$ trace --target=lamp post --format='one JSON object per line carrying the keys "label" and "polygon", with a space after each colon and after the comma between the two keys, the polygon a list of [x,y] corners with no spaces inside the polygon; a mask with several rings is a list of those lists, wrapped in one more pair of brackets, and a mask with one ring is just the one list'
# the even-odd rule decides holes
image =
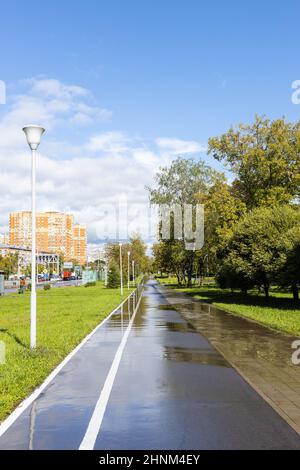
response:
{"label": "lamp post", "polygon": [[127,252],[128,258],[128,291],[130,288],[130,253],[131,255],[130,251]]}
{"label": "lamp post", "polygon": [[108,281],[108,262],[109,261],[105,260],[105,274],[104,281],[105,287],[107,287]]}
{"label": "lamp post", "polygon": [[122,243],[119,243],[120,253],[120,284],[121,296],[123,296],[123,281],[122,264]]}
{"label": "lamp post", "polygon": [[31,150],[32,158],[32,212],[32,225],[31,236],[32,240],[31,255],[31,291],[30,314],[30,348],[36,348],[36,186],[35,188],[36,180],[36,151],[40,143],[41,137],[45,131],[43,127],[35,125],[29,125],[22,128],[26,136],[28,144]]}
{"label": "lamp post", "polygon": [[135,262],[133,259],[132,264],[132,270],[133,282],[133,286],[135,286]]}
{"label": "lamp post", "polygon": [[[100,261],[101,255],[101,251],[99,248],[98,253],[98,258],[99,256],[98,261],[98,280],[100,280]],[[101,281],[102,279],[102,272],[103,272],[101,268]]]}

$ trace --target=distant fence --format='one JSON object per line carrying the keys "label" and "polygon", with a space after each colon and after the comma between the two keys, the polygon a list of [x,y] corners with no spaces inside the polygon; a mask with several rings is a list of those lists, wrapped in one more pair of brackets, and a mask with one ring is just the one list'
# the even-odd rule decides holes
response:
{"label": "distant fence", "polygon": [[5,289],[15,288],[19,288],[20,286],[20,280],[6,280],[5,279],[4,284]]}

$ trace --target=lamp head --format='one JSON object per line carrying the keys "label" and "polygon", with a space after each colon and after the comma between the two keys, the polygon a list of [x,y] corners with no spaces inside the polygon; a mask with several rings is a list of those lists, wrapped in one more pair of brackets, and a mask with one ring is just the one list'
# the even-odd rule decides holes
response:
{"label": "lamp head", "polygon": [[37,125],[28,125],[23,128],[23,130],[26,136],[29,147],[30,146],[31,150],[36,150],[38,147],[40,143],[41,137],[45,131],[46,130],[42,127]]}

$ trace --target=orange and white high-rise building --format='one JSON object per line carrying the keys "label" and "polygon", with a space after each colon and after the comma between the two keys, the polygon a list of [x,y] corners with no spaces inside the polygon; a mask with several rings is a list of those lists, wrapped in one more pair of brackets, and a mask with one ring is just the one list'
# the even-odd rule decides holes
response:
{"label": "orange and white high-rise building", "polygon": [[73,253],[74,259],[78,260],[79,264],[83,265],[84,264],[86,263],[87,259],[87,233],[86,226],[79,224],[75,224],[73,228]]}
{"label": "orange and white high-rise building", "polygon": [[[36,237],[37,251],[45,252],[62,253],[66,261],[76,259],[78,263],[83,264],[86,262],[87,241],[86,230],[84,226],[74,224],[74,215],[57,212],[46,212],[44,213],[37,213],[36,222]],[[31,247],[31,211],[15,212],[10,214],[9,229],[9,245],[28,248]]]}

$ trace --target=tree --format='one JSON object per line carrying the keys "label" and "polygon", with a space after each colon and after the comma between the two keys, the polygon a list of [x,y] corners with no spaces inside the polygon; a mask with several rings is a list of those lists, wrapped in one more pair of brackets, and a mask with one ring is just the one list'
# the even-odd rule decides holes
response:
{"label": "tree", "polygon": [[280,272],[278,273],[277,280],[280,286],[290,288],[292,292],[294,300],[299,301],[300,270],[300,225],[297,225],[288,231],[286,239],[286,245],[287,255],[286,260]]}
{"label": "tree", "polygon": [[[128,260],[128,252],[130,252],[130,261],[134,260],[136,269],[135,272],[136,276],[141,272],[145,272],[150,268],[149,259],[146,253],[146,246],[139,235],[135,235],[131,237],[131,238],[129,243],[122,243],[122,253],[123,275],[123,280],[125,284],[127,282]],[[120,250],[119,243],[108,243],[105,247],[106,258],[110,261],[113,261],[118,267],[120,263]],[[131,271],[131,265],[130,268]]]}
{"label": "tree", "polygon": [[12,253],[14,254],[10,253],[4,256],[0,255],[0,270],[5,272],[4,273],[7,278],[10,274],[14,274],[17,273],[18,269],[18,254]]}
{"label": "tree", "polygon": [[226,133],[219,137],[209,138],[209,153],[219,161],[224,161],[236,177],[233,183],[233,189],[240,199],[244,201],[248,209],[263,205],[268,206],[275,203],[283,204],[292,201],[295,197],[299,197],[300,181],[300,121],[294,124],[286,122],[283,118],[272,121],[264,117],[257,116],[254,123],[250,125],[240,124],[236,130],[232,128]]}
{"label": "tree", "polygon": [[269,289],[271,282],[277,279],[287,262],[289,241],[289,231],[295,227],[300,226],[300,211],[298,207],[284,206],[277,206],[270,208],[256,208],[252,212],[247,214],[235,228],[232,236],[224,252],[223,266],[221,266],[218,278],[224,280],[224,273],[229,272],[228,281],[230,284],[232,278],[232,287],[236,287],[236,282],[240,279],[242,284],[245,285],[263,287],[266,297],[269,295]]}
{"label": "tree", "polygon": [[112,261],[109,266],[108,272],[107,287],[110,288],[116,288],[120,287],[120,274],[118,266],[115,262]]}
{"label": "tree", "polygon": [[158,271],[169,273],[173,273],[176,275],[178,284],[180,285],[185,282],[185,273],[184,269],[185,251],[182,247],[182,242],[177,240],[166,240],[153,245],[153,249],[154,261],[153,267]]}
{"label": "tree", "polygon": [[212,185],[206,194],[198,195],[199,201],[205,205],[205,243],[202,252],[203,257],[208,255],[210,262],[210,267],[216,269],[220,252],[226,245],[232,236],[234,227],[241,218],[246,212],[246,206],[242,200],[235,195],[231,187],[227,182],[224,174],[219,174],[214,177]]}
{"label": "tree", "polygon": [[232,289],[240,289],[243,293],[247,293],[247,291],[255,286],[254,280],[243,271],[238,269],[237,264],[233,262],[232,258],[227,258],[221,265],[216,275],[216,280],[219,285],[223,289],[229,288]]}
{"label": "tree", "polygon": [[[208,166],[201,160],[196,162],[192,159],[186,159],[179,157],[168,166],[160,169],[155,178],[156,183],[156,187],[152,188],[148,187],[146,188],[149,192],[151,203],[159,205],[166,204],[179,204],[181,208],[181,214],[183,214],[184,204],[189,204],[196,205],[199,201],[199,195],[206,195],[217,173]],[[177,240],[176,243],[170,244],[168,240],[160,243],[167,243],[166,250],[173,248],[176,253],[176,258],[172,257],[170,261],[174,262],[173,269],[178,277],[179,271],[177,261],[180,260],[181,266],[180,270],[184,276],[187,275],[187,285],[191,286],[193,273],[195,265],[196,254],[195,251],[186,249],[186,241],[183,229],[181,240]]]}

